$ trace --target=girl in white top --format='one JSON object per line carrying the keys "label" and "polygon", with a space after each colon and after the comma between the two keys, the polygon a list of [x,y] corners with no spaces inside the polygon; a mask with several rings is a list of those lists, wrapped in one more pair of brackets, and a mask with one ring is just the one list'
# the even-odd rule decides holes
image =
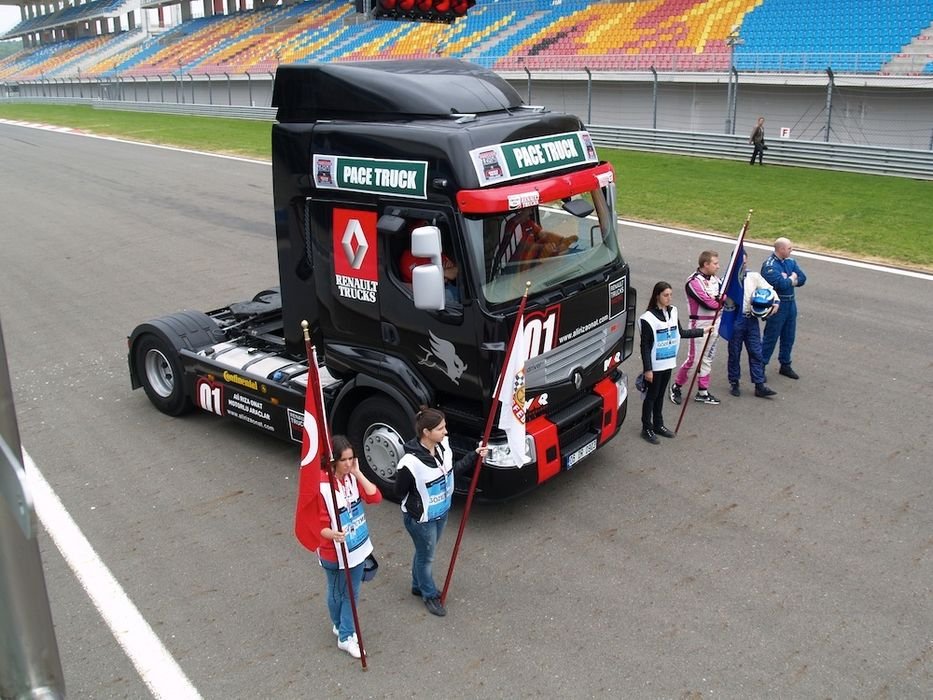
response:
{"label": "girl in white top", "polygon": [[658,435],[672,439],[676,434],[664,426],[662,411],[664,399],[673,369],[676,365],[680,338],[698,338],[712,330],[712,326],[685,330],[680,326],[676,307],[672,306],[672,287],[668,282],[660,281],[655,284],[646,312],[640,317],[641,349],[644,377],[647,390],[642,409],[643,438],[653,444],[659,444]]}

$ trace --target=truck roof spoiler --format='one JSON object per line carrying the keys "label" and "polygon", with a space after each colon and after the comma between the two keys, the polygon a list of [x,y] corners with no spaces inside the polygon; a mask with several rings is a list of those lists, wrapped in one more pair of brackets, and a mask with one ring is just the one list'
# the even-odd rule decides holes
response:
{"label": "truck roof spoiler", "polygon": [[522,106],[522,98],[515,89],[495,73],[475,64],[455,59],[440,58],[415,60],[296,64],[280,65],[277,70],[274,83],[272,105],[278,108],[276,119],[281,123],[305,123],[330,119],[350,119],[358,121],[389,121],[401,119],[449,117],[461,118],[465,115],[511,110]]}

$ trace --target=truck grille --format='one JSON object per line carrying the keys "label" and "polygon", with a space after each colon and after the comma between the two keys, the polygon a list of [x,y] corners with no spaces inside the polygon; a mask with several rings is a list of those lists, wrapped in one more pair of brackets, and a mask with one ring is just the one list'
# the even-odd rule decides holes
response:
{"label": "truck grille", "polygon": [[588,432],[599,432],[602,424],[603,404],[602,400],[598,395],[589,394],[580,398],[575,398],[559,405],[550,405],[529,413],[528,420],[544,415],[557,426],[560,444],[567,445],[580,438]]}

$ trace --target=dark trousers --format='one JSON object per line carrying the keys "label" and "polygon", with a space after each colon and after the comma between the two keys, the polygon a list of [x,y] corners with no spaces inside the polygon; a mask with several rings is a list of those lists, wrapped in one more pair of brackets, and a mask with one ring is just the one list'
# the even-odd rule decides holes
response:
{"label": "dark trousers", "polygon": [[764,144],[755,143],[753,151],[749,164],[753,166],[756,156],[757,156],[760,165],[762,164],[764,148]]}
{"label": "dark trousers", "polygon": [[790,365],[792,349],[795,341],[797,311],[795,299],[782,299],[776,313],[768,318],[765,324],[762,347],[762,358],[765,365],[769,363],[776,345],[779,340],[779,352],[778,357],[780,365]]}
{"label": "dark trousers", "polygon": [[647,390],[642,409],[642,422],[644,430],[653,430],[664,426],[662,411],[667,390],[673,369],[653,371],[653,382],[646,382]]}
{"label": "dark trousers", "polygon": [[765,383],[764,364],[762,360],[762,349],[759,322],[756,317],[740,315],[736,318],[731,337],[728,343],[728,354],[727,373],[730,384],[739,382],[741,371],[740,363],[743,345],[747,349],[750,378],[753,384]]}

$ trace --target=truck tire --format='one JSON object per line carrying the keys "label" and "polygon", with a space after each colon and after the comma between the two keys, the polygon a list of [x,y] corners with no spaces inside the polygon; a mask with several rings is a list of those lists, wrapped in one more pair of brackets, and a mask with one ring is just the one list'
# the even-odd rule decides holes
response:
{"label": "truck tire", "polygon": [[381,397],[372,397],[365,400],[351,413],[348,423],[348,437],[359,452],[360,467],[369,479],[378,486],[384,497],[395,500],[395,485],[396,465],[404,454],[404,442],[414,436],[414,429],[406,419],[406,413],[392,400]]}
{"label": "truck tire", "polygon": [[170,416],[179,416],[193,409],[193,404],[185,392],[180,363],[175,348],[162,338],[152,333],[141,336],[136,345],[136,367],[140,381],[149,399],[158,410]]}

